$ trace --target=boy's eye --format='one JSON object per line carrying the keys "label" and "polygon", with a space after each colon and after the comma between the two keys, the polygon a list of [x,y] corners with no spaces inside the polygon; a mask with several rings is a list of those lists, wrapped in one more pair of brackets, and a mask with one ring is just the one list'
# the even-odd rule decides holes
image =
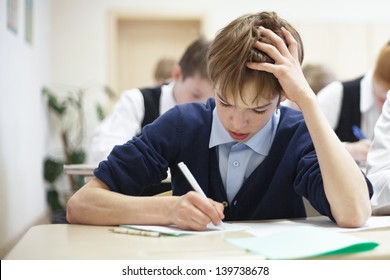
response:
{"label": "boy's eye", "polygon": [[253,110],[254,113],[259,114],[263,114],[268,110]]}
{"label": "boy's eye", "polygon": [[220,105],[222,105],[224,107],[229,107],[232,106],[228,104],[223,102],[224,101],[219,100]]}
{"label": "boy's eye", "polygon": [[200,94],[197,94],[193,93],[192,96],[192,98],[196,100],[200,100],[202,98]]}

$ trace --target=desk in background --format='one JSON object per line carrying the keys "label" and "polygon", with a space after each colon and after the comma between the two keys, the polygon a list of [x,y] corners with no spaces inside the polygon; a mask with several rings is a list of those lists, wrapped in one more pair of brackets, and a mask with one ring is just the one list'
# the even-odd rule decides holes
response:
{"label": "desk in background", "polygon": [[[97,166],[96,165],[86,164],[73,164],[69,165],[64,165],[64,169],[66,174],[72,176],[83,176],[87,182],[88,178],[89,179],[94,177],[93,171]],[[171,183],[171,176],[169,170],[168,172],[168,176],[164,181],[163,179],[162,183]]]}
{"label": "desk in background", "polygon": [[[263,257],[234,246],[226,242],[225,238],[247,237],[252,235],[246,231],[235,232],[228,232],[204,235],[183,236],[179,237],[163,236],[159,238],[118,234],[109,231],[114,227],[58,224],[33,226],[10,252],[5,259],[38,259],[42,260],[51,259],[63,260],[70,259],[87,259],[91,260],[104,259],[122,260],[149,259],[185,259],[262,259]],[[379,243],[378,247],[370,251],[352,254],[339,255],[317,258],[321,259],[390,259],[390,227],[386,228],[372,229],[345,233]],[[262,221],[258,223],[267,223],[267,221]]]}

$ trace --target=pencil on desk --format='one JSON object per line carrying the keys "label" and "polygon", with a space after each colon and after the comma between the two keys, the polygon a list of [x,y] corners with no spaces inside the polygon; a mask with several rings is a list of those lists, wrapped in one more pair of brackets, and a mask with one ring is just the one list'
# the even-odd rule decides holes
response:
{"label": "pencil on desk", "polygon": [[114,228],[113,227],[112,232],[116,233],[134,235],[140,236],[155,237],[159,237],[162,235],[158,232],[146,231],[132,229],[122,228],[117,227],[119,228]]}

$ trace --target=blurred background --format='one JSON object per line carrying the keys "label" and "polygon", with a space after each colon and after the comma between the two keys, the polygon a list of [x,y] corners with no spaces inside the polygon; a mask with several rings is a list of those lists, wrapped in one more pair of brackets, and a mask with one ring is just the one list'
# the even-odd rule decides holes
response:
{"label": "blurred background", "polygon": [[0,0],[0,258],[2,258],[24,232],[33,225],[50,221],[50,214],[54,207],[50,200],[58,202],[57,208],[63,207],[66,202],[66,196],[77,182],[70,182],[69,178],[63,175],[62,162],[88,164],[91,136],[96,126],[110,111],[123,90],[135,87],[149,86],[155,83],[153,74],[156,63],[163,57],[178,59],[188,44],[200,35],[212,40],[217,31],[229,22],[242,14],[263,11],[274,11],[294,25],[301,34],[305,48],[305,63],[318,63],[330,68],[338,79],[343,80],[354,78],[365,73],[375,62],[376,56],[380,49],[390,38],[390,4],[388,0],[355,1],[265,0],[201,0],[193,1],[169,0]]}

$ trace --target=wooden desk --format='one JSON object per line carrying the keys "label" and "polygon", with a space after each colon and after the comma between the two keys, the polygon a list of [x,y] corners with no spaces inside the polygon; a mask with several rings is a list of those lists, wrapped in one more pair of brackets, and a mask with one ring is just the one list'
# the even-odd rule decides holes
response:
{"label": "wooden desk", "polygon": [[[5,258],[8,259],[38,259],[42,260],[51,259],[63,260],[70,259],[88,259],[93,260],[104,259],[121,260],[140,259],[144,260],[151,259],[219,259],[263,259],[260,256],[229,244],[225,242],[225,238],[250,236],[249,232],[228,232],[209,235],[205,235],[174,237],[164,236],[158,238],[117,234],[110,231],[111,227],[57,224],[33,226]],[[332,256],[318,259],[390,259],[390,228],[373,229],[347,233],[379,243],[378,247],[373,250],[360,253]]]}
{"label": "wooden desk", "polygon": [[[82,176],[86,179],[84,180],[87,181],[92,178],[94,178],[94,175],[93,170],[98,167],[96,165],[86,164],[72,164],[70,165],[64,165],[64,169],[66,174],[72,176]],[[168,176],[164,181],[163,179],[162,183],[171,183],[171,175],[169,169],[168,171]]]}

